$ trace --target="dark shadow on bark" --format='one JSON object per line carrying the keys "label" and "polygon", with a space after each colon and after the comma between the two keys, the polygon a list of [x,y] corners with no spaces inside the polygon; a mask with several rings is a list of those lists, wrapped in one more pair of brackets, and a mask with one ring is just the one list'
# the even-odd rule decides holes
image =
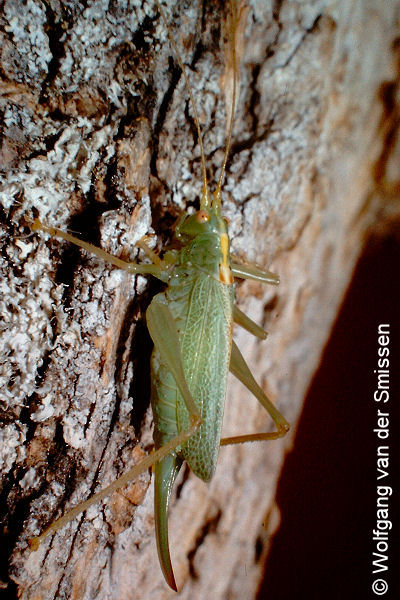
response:
{"label": "dark shadow on bark", "polygon": [[[371,588],[374,579],[383,578],[389,582],[389,592],[382,597],[399,598],[400,594],[396,565],[399,551],[398,514],[396,510],[396,483],[399,470],[399,379],[398,375],[400,330],[398,282],[397,275],[400,262],[400,242],[393,236],[380,241],[370,240],[356,269],[353,280],[323,357],[321,365],[310,388],[297,432],[294,450],[287,458],[277,492],[277,500],[282,516],[281,526],[273,541],[267,561],[264,580],[257,596],[258,600],[269,598],[276,600],[302,598],[332,600],[376,597]],[[388,571],[373,575],[372,553],[376,548],[372,533],[376,526],[377,485],[394,487],[390,503],[390,517],[394,525],[389,537],[389,554]],[[388,403],[375,402],[373,395],[377,387],[378,325],[382,323],[390,323],[390,399]],[[378,481],[376,463],[377,447],[389,444],[390,459],[389,476]],[[378,438],[374,430],[377,426],[378,409],[390,413],[390,432],[388,440]]]}

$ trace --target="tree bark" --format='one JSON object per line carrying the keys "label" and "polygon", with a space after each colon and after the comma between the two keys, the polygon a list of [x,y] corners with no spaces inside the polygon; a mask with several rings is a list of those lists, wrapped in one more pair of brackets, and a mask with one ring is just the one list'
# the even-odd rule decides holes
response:
{"label": "tree bark", "polygon": [[[120,475],[152,449],[152,418],[149,404],[151,343],[145,327],[144,312],[158,286],[144,277],[133,277],[55,239],[29,232],[26,223],[38,216],[48,224],[75,231],[78,235],[127,260],[143,259],[135,244],[144,234],[151,234],[158,251],[172,240],[174,222],[183,210],[197,205],[202,186],[197,135],[185,85],[154,3],[50,2],[5,0],[1,13],[2,121],[1,163],[2,243],[1,352],[2,449],[1,453],[3,532],[9,570],[1,576],[11,595],[23,599],[139,599],[176,597],[163,581],[155,548],[151,477],[149,472],[45,541],[35,553],[26,542],[63,513]],[[223,190],[223,210],[229,220],[233,254],[280,273],[279,289],[246,282],[237,284],[238,305],[271,333],[264,343],[239,330],[234,335],[257,379],[293,426],[284,441],[222,448],[216,475],[207,485],[184,469],[172,497],[169,522],[173,563],[181,598],[253,598],[262,573],[258,547],[275,529],[274,491],[284,457],[292,442],[296,419],[368,231],[399,218],[398,92],[399,44],[395,27],[398,1],[254,2],[240,2],[236,46],[241,66],[233,143]],[[227,5],[221,2],[167,2],[167,17],[187,68],[202,126],[209,178],[216,182],[223,155],[232,79]],[[239,383],[229,382],[223,435],[272,429],[271,421]]]}

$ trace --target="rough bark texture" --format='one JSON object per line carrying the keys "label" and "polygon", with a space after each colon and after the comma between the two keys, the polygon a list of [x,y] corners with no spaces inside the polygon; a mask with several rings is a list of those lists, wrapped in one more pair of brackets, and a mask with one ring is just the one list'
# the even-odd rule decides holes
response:
{"label": "rough bark texture", "polygon": [[[187,206],[194,206],[201,190],[199,150],[184,82],[172,56],[165,29],[152,2],[4,0],[1,16],[1,172],[1,329],[1,453],[3,533],[11,569],[1,575],[11,596],[25,599],[139,599],[176,597],[161,578],[154,541],[151,477],[149,473],[69,525],[32,553],[26,541],[57,517],[120,474],[152,448],[151,411],[149,407],[149,339],[142,319],[155,285],[142,277],[134,278],[45,235],[30,235],[24,221],[38,216],[51,225],[68,228],[117,255],[137,259],[136,241],[146,233],[155,232],[158,248],[169,241],[174,220]],[[256,376],[294,427],[306,392],[368,230],[398,216],[399,163],[397,133],[398,103],[399,1],[268,1],[250,0],[241,4],[237,49],[241,61],[240,86],[232,152],[224,188],[224,213],[229,218],[233,253],[280,273],[282,285],[271,290],[253,282],[238,284],[239,306],[271,332],[266,342],[255,341],[240,330],[234,334]],[[293,433],[280,442],[223,448],[214,481],[206,485],[185,471],[173,497],[170,515],[171,550],[181,598],[253,598],[261,575],[258,546],[276,527],[273,506],[275,484]],[[214,179],[222,160],[225,131],[225,109],[230,97],[231,74],[224,3],[168,2],[168,18],[188,68],[201,120],[210,177]],[[228,391],[224,432],[232,434],[271,428],[267,415],[240,385],[232,381]]]}

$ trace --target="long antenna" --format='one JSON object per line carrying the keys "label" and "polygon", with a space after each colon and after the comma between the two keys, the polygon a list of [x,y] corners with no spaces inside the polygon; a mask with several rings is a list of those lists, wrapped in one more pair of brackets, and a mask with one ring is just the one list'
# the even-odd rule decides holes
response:
{"label": "long antenna", "polygon": [[219,210],[221,205],[221,190],[227,162],[231,146],[233,128],[237,88],[237,77],[236,54],[236,43],[235,43],[237,19],[237,9],[235,0],[230,0],[230,40],[232,47],[233,77],[233,86],[231,110],[227,140],[225,150],[224,158],[221,169],[216,189],[214,193],[213,207]]}
{"label": "long antenna", "polygon": [[211,205],[207,179],[205,158],[201,128],[195,103],[192,91],[181,56],[168,24],[163,10],[159,1],[155,0],[157,6],[167,31],[170,42],[174,50],[185,80],[185,84],[189,95],[194,115],[195,124],[197,129],[201,154],[202,174],[203,187],[201,203],[200,205],[201,209],[209,209]]}

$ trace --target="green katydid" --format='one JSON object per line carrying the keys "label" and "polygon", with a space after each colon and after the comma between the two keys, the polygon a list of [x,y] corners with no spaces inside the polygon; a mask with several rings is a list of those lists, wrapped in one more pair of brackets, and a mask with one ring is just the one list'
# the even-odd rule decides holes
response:
{"label": "green katydid", "polygon": [[[214,473],[220,445],[275,439],[284,435],[289,429],[288,423],[270,401],[255,381],[239,350],[231,338],[233,321],[261,339],[265,339],[266,333],[234,305],[233,276],[277,285],[280,279],[272,273],[260,270],[256,266],[231,263],[227,225],[221,214],[221,189],[231,143],[236,95],[236,67],[235,36],[237,14],[235,0],[230,0],[233,74],[232,104],[225,153],[216,189],[211,198],[207,179],[205,158],[199,121],[193,96],[183,63],[159,2],[155,0],[165,25],[184,77],[191,102],[198,135],[201,156],[203,188],[199,211],[191,215],[183,213],[174,231],[181,248],[167,251],[160,259],[142,241],[140,245],[152,260],[151,264],[128,263],[60,230],[48,226],[37,220],[31,225],[34,231],[40,230],[72,242],[118,267],[134,274],[151,274],[166,284],[166,290],[154,297],[146,313],[147,324],[154,346],[151,361],[152,384],[151,401],[154,418],[154,433],[155,451],[105,489],[91,497],[54,522],[39,536],[30,540],[31,547],[36,548],[43,539],[59,529],[92,504],[101,500],[153,465],[155,473],[155,520],[158,554],[165,579],[172,589],[177,589],[170,559],[167,516],[171,489],[184,460],[196,475],[205,481],[210,480]],[[220,439],[228,370],[249,389],[270,414],[276,425],[276,431]]]}

